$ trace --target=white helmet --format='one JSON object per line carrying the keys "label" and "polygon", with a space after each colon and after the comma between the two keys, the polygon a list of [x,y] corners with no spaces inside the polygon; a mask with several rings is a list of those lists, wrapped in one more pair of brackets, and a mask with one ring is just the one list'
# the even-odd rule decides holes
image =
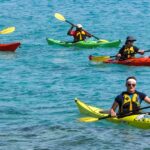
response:
{"label": "white helmet", "polygon": [[76,28],[82,28],[84,27],[80,24],[75,25],[78,27]]}

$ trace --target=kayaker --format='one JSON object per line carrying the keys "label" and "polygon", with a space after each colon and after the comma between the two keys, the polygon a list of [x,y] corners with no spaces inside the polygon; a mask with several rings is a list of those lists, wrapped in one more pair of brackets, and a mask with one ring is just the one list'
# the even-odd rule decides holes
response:
{"label": "kayaker", "polygon": [[118,107],[118,113],[122,114],[126,114],[132,111],[137,113],[139,108],[140,108],[140,105],[143,100],[148,103],[150,104],[150,98],[145,94],[136,90],[136,85],[137,81],[135,77],[133,76],[126,78],[126,84],[127,90],[123,92],[115,98],[114,102],[110,110],[111,117],[112,116],[116,116],[116,112],[115,112]]}
{"label": "kayaker", "polygon": [[144,50],[140,50],[140,49],[133,45],[134,41],[136,41],[136,39],[134,37],[130,36],[129,35],[126,39],[125,45],[121,46],[123,47],[121,48],[116,56],[116,59],[121,60],[123,60],[134,57],[136,53],[138,53],[142,55],[144,54]]}
{"label": "kayaker", "polygon": [[[89,37],[89,38],[93,36],[87,32],[84,30],[83,31],[83,26],[80,24],[75,25],[77,26],[70,26],[72,27],[68,30],[67,34],[74,37],[74,41],[73,42],[83,41],[87,38],[85,37]],[[74,27],[76,27],[76,30],[73,30]]]}

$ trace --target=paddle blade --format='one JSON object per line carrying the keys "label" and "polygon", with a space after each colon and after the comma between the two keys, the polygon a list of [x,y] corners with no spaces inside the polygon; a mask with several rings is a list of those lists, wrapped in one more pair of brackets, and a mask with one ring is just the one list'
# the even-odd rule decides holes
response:
{"label": "paddle blade", "polygon": [[105,61],[109,59],[111,57],[109,56],[94,56],[90,55],[89,58],[90,61],[96,62],[96,63]]}
{"label": "paddle blade", "polygon": [[94,122],[99,120],[99,118],[89,117],[85,117],[77,119],[81,122]]}
{"label": "paddle blade", "polygon": [[4,29],[0,31],[0,34],[7,34],[11,33],[15,31],[15,27],[11,27]]}
{"label": "paddle blade", "polygon": [[55,15],[55,19],[56,18],[59,20],[63,21],[67,21],[66,20],[63,15],[62,15],[59,13],[55,13],[54,17]]}

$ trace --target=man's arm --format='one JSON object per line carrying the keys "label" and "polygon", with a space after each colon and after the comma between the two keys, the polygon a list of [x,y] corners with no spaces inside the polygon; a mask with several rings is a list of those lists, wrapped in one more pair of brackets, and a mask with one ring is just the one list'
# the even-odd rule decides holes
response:
{"label": "man's arm", "polygon": [[124,49],[124,45],[123,48],[122,46],[116,56],[118,60],[120,57],[121,57]]}
{"label": "man's arm", "polygon": [[138,53],[142,55],[144,54],[144,50],[141,50],[135,46],[134,45],[135,51],[135,53]]}
{"label": "man's arm", "polygon": [[150,104],[150,99],[147,95],[144,99],[144,101]]}
{"label": "man's arm", "polygon": [[116,117],[116,112],[115,111],[118,106],[118,104],[115,100],[110,110],[110,115],[114,117],[115,115]]}
{"label": "man's arm", "polygon": [[144,50],[138,50],[138,53],[142,55],[144,55]]}
{"label": "man's arm", "polygon": [[67,35],[72,35],[71,32],[72,31],[74,26],[70,26],[72,27],[68,30]]}

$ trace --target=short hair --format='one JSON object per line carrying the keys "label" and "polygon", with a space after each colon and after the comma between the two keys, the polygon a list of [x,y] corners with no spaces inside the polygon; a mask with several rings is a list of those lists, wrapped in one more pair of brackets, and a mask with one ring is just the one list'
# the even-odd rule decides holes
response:
{"label": "short hair", "polygon": [[137,81],[136,77],[132,76],[131,76],[127,78],[126,81],[126,83],[129,79],[133,79]]}

